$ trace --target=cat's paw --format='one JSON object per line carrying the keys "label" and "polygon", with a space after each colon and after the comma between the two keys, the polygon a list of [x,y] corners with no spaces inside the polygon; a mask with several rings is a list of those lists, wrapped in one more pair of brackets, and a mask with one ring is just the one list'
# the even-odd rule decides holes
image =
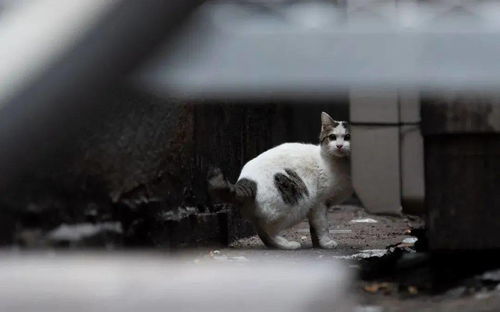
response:
{"label": "cat's paw", "polygon": [[324,240],[320,240],[319,243],[320,248],[327,249],[331,249],[337,247],[337,242],[331,239],[322,239]]}
{"label": "cat's paw", "polygon": [[299,242],[293,241],[289,241],[285,244],[283,244],[283,248],[286,249],[288,249],[292,250],[297,249],[301,247],[301,244]]}

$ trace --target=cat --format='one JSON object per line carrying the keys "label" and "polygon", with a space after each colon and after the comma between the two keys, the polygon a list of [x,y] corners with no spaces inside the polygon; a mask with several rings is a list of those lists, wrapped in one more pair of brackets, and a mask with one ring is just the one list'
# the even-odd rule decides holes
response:
{"label": "cat", "polygon": [[321,130],[318,145],[299,143],[285,143],[268,150],[246,163],[243,168],[236,184],[232,184],[225,179],[220,169],[214,169],[209,175],[208,187],[211,195],[221,200],[240,206],[243,216],[252,221],[261,240],[267,247],[283,249],[297,249],[302,245],[295,241],[290,241],[279,235],[280,232],[308,218],[313,247],[334,248],[338,244],[330,237],[327,216],[327,204],[339,204],[350,197],[353,192],[350,175],[350,132],[348,122],[334,120],[326,112],[321,113]]}

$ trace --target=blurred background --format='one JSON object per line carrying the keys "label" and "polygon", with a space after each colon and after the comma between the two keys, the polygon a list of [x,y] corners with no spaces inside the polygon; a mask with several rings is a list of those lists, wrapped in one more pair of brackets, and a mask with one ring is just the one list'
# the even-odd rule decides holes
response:
{"label": "blurred background", "polygon": [[[500,252],[500,39],[499,1],[353,0],[349,1],[271,0],[228,1],[36,0],[0,0],[0,242],[4,259],[0,267],[8,275],[0,281],[0,297],[6,298],[6,311],[101,309],[102,304],[115,312],[140,307],[154,311],[161,306],[183,311],[236,309],[240,296],[249,299],[248,309],[292,309],[280,302],[293,296],[296,311],[405,311],[411,308],[444,311],[477,311],[477,301],[482,299],[484,311],[500,310]],[[351,171],[356,194],[344,205],[329,208],[330,231],[340,244],[335,251],[312,250],[307,224],[300,224],[285,234],[302,242],[304,249],[295,252],[267,251],[257,238],[252,227],[233,206],[212,201],[206,192],[208,168],[220,167],[230,181],[235,182],[243,165],[261,152],[284,142],[318,143],[321,111],[328,112],[334,119],[351,121],[352,148]],[[35,272],[34,289],[53,279],[60,281],[46,292],[56,300],[25,301],[22,287],[30,277],[25,272]],[[89,288],[116,289],[100,299],[75,287],[88,274]],[[119,299],[134,296],[133,281],[157,292],[142,294],[132,306]],[[252,271],[261,266],[259,276],[271,274],[259,287],[241,288],[237,281],[258,282]],[[311,293],[289,287],[303,281],[318,291]],[[114,268],[111,280],[95,273]],[[221,287],[206,293],[218,275]],[[262,300],[268,289],[277,289],[276,296]],[[176,280],[178,266],[189,272]],[[190,292],[206,294],[189,301]],[[282,264],[289,267],[271,275]],[[138,258],[152,264],[146,269]],[[177,285],[186,291],[171,292]],[[240,268],[228,273],[226,266]],[[135,270],[128,281],[122,278]]]}

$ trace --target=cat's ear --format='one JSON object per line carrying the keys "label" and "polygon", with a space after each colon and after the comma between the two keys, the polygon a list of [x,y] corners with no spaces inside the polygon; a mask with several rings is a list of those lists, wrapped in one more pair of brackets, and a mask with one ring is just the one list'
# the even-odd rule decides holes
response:
{"label": "cat's ear", "polygon": [[339,123],[332,119],[332,117],[328,114],[324,112],[322,112],[321,117],[322,126],[322,130],[331,129],[337,127]]}

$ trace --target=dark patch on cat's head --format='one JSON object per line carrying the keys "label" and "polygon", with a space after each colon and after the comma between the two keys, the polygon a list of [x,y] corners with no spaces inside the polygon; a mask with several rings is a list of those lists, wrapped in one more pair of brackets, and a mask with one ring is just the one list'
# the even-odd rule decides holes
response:
{"label": "dark patch on cat's head", "polygon": [[320,141],[321,143],[332,133],[333,129],[339,125],[339,123],[334,120],[333,119],[330,115],[322,111],[321,116],[321,124]]}
{"label": "dark patch on cat's head", "polygon": [[338,122],[333,119],[330,115],[324,112],[322,112],[321,115],[321,125],[322,131],[327,131],[332,129],[338,126],[339,124]]}
{"label": "dark patch on cat's head", "polygon": [[297,204],[299,200],[309,195],[308,189],[303,181],[294,170],[287,168],[286,167],[285,172],[287,175],[280,173],[276,173],[274,177],[274,183],[282,198],[282,199],[286,204],[293,205]]}
{"label": "dark patch on cat's head", "polygon": [[346,133],[350,133],[350,127],[348,122],[346,121],[336,121],[331,118],[331,116],[324,112],[323,111],[321,116],[322,124],[319,140],[320,139],[320,144],[327,143],[327,139],[331,134],[335,134],[335,128],[340,127],[344,128]]}

